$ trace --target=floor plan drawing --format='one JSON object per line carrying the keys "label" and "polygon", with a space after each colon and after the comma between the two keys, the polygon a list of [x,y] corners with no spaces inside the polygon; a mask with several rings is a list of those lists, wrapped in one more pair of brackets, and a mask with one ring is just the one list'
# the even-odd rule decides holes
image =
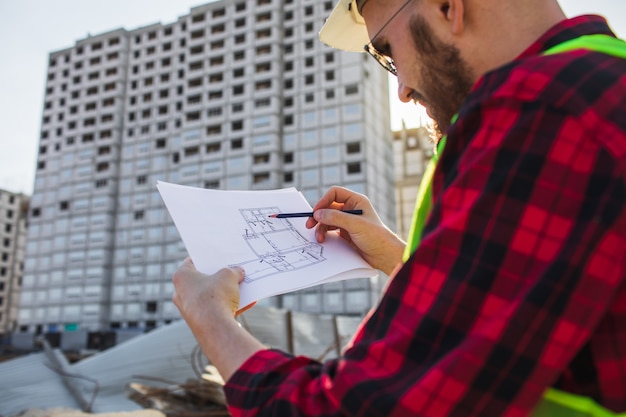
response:
{"label": "floor plan drawing", "polygon": [[244,307],[255,301],[326,283],[358,278],[376,279],[379,275],[335,229],[327,232],[323,243],[318,243],[314,230],[305,228],[306,218],[280,218],[273,216],[283,213],[310,213],[313,209],[302,193],[293,187],[275,190],[223,190],[199,188],[159,181],[157,187],[195,268],[201,273],[210,275],[226,266],[240,266],[247,272],[239,286],[239,308]]}
{"label": "floor plan drawing", "polygon": [[263,208],[256,208],[238,209],[246,224],[246,228],[242,236],[244,240],[256,257],[253,259],[236,264],[245,269],[246,273],[245,281],[251,282],[275,274],[304,268],[326,260],[323,254],[323,246],[317,243],[307,240],[292,224],[289,219],[269,218],[271,214],[281,213],[278,207],[265,207]]}

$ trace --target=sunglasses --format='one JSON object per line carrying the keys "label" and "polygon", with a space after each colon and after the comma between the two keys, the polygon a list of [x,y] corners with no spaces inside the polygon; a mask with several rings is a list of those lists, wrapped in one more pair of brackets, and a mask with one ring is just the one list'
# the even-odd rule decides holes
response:
{"label": "sunglasses", "polygon": [[379,64],[393,75],[397,76],[397,68],[393,59],[389,56],[384,54],[378,50],[373,46],[373,42],[376,38],[389,24],[405,7],[412,0],[407,0],[389,19],[376,33],[371,39],[368,44],[364,45],[364,50],[374,58]]}

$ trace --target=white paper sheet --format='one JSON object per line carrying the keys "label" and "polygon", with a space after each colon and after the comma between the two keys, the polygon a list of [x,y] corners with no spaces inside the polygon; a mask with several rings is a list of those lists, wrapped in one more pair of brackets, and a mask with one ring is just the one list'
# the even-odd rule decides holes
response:
{"label": "white paper sheet", "polygon": [[270,214],[311,211],[311,206],[295,188],[263,191],[232,191],[214,190],[183,186],[159,181],[157,187],[197,270],[211,275],[223,267],[238,265],[246,270],[246,278],[240,286],[240,307],[256,300],[336,280],[376,276],[377,272],[373,269],[338,235],[330,233],[323,245],[316,242],[313,229],[305,228],[306,218],[291,218],[285,219],[269,218]]}

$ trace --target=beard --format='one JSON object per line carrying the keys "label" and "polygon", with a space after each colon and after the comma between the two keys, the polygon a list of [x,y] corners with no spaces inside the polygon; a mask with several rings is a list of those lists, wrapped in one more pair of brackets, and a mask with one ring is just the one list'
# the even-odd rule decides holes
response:
{"label": "beard", "polygon": [[456,47],[447,44],[438,39],[429,25],[422,16],[413,16],[410,21],[410,27],[414,43],[419,56],[421,66],[420,75],[422,82],[422,94],[414,92],[412,99],[424,102],[435,124],[434,129],[434,138],[437,142],[446,132],[450,125],[452,117],[456,114],[467,97],[474,83],[473,73],[467,64],[461,57],[460,52]]}

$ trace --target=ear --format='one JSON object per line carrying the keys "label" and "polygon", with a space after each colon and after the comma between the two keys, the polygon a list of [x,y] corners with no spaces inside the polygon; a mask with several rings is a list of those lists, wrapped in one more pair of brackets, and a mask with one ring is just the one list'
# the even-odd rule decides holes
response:
{"label": "ear", "polygon": [[442,6],[442,11],[445,15],[446,20],[450,23],[453,34],[458,35],[463,31],[464,27],[464,0],[447,0],[445,6]]}

